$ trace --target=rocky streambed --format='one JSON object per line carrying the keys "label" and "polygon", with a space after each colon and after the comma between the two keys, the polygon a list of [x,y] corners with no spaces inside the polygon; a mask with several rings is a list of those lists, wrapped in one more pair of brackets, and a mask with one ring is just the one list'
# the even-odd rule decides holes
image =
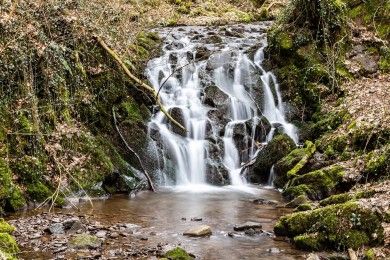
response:
{"label": "rocky streambed", "polygon": [[[79,204],[77,208],[57,209],[52,213],[30,211],[12,216],[9,222],[17,228],[14,234],[22,250],[20,257],[24,259],[120,259],[159,258],[164,256],[166,252],[178,246],[182,247],[193,256],[199,259],[302,259],[306,253],[294,250],[286,240],[275,237],[272,230],[275,222],[280,216],[291,211],[283,206],[282,199],[277,191],[264,189],[253,189],[251,193],[245,193],[229,188],[219,188],[208,192],[197,194],[185,192],[161,191],[156,193],[144,192],[133,198],[126,196],[117,196],[104,200],[94,201],[94,207],[86,203]],[[196,234],[190,232],[201,232]]]}

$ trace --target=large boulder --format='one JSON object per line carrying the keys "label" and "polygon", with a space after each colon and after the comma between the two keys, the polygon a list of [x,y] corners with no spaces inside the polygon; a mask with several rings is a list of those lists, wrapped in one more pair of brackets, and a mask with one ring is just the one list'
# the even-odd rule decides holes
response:
{"label": "large boulder", "polygon": [[296,146],[294,142],[287,134],[281,134],[274,137],[259,153],[254,164],[252,169],[249,174],[249,177],[252,182],[265,183],[268,179],[270,171],[273,165],[282,158],[291,152]]}

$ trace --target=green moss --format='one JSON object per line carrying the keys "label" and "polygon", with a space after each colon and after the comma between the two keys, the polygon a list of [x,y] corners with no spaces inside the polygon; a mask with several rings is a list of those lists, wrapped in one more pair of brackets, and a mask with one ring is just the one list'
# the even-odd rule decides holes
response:
{"label": "green moss", "polygon": [[18,187],[14,186],[11,191],[8,200],[7,198],[7,203],[12,211],[16,211],[22,208],[26,205],[26,202],[24,197],[22,193]]}
{"label": "green moss", "polygon": [[[343,250],[350,247],[355,248],[365,245],[376,245],[383,242],[383,229],[380,218],[374,213],[369,210],[360,207],[358,203],[354,202],[347,202],[347,203],[328,206],[313,210],[295,213],[282,217],[277,223],[274,228],[275,234],[294,238],[306,234],[317,234],[320,239],[318,241],[321,245],[321,247],[340,250]],[[313,242],[304,236],[301,240]]]}
{"label": "green moss", "polygon": [[334,192],[336,187],[342,179],[344,172],[344,168],[337,165],[335,165],[301,175],[294,178],[289,182],[288,187],[284,193],[282,193],[290,197],[297,194],[302,195],[304,191],[310,199],[320,199],[329,195]]}
{"label": "green moss", "polygon": [[386,145],[386,146],[379,150],[370,152],[367,157],[364,172],[371,178],[377,178],[381,176],[388,177],[389,177],[390,169],[390,145]]}
{"label": "green moss", "polygon": [[179,247],[176,247],[176,248],[169,251],[165,254],[165,256],[167,259],[174,260],[189,260],[193,259],[185,250]]}
{"label": "green moss", "polygon": [[38,183],[32,183],[27,186],[27,193],[30,199],[36,201],[41,202],[45,200],[46,198],[50,197],[52,193],[48,187],[41,182],[36,182]]}
{"label": "green moss", "polygon": [[291,37],[288,33],[284,32],[280,32],[276,37],[277,46],[279,46],[281,50],[291,50],[293,46],[293,41]]}
{"label": "green moss", "polygon": [[310,187],[304,184],[300,184],[302,185],[293,186],[289,187],[283,191],[283,196],[288,197],[286,198],[292,199],[301,196],[305,196],[312,191]]}
{"label": "green moss", "polygon": [[236,11],[236,13],[238,17],[240,22],[247,23],[253,22],[255,20],[252,14],[245,12],[240,11]]}
{"label": "green moss", "polygon": [[353,199],[355,197],[350,194],[346,193],[341,194],[333,195],[325,199],[320,201],[320,206],[325,206],[335,204],[339,204],[344,203]]}
{"label": "green moss", "polygon": [[0,233],[7,233],[11,234],[15,229],[14,227],[10,225],[6,222],[5,221],[4,219],[0,218]]}
{"label": "green moss", "polygon": [[19,159],[12,167],[13,172],[14,172],[20,176],[23,183],[29,183],[37,181],[39,181],[41,178],[45,169],[43,164],[38,157],[26,155],[25,155],[20,158]]}
{"label": "green moss", "polygon": [[19,249],[15,240],[10,234],[6,233],[0,233],[0,250],[6,253],[11,254],[15,254],[19,252]]}
{"label": "green moss", "polygon": [[297,164],[290,170],[287,173],[288,178],[292,178],[298,175],[299,173],[302,169],[307,163],[308,161],[316,151],[316,147],[312,142],[308,141],[306,141],[305,146],[305,154]]}
{"label": "green moss", "polygon": [[312,205],[308,203],[303,204],[299,205],[296,209],[296,211],[305,211],[310,210],[312,209]]}
{"label": "green moss", "polygon": [[349,230],[343,235],[341,240],[336,242],[338,242],[340,247],[344,249],[351,248],[355,249],[356,250],[360,248],[363,245],[369,244],[370,240],[369,236],[364,232],[363,231],[355,230]]}
{"label": "green moss", "polygon": [[126,120],[136,121],[137,122],[142,121],[141,110],[140,112],[139,104],[136,103],[133,98],[129,97],[126,101],[122,102],[120,108],[124,110],[124,113]]}
{"label": "green moss", "polygon": [[293,242],[296,247],[302,250],[312,251],[316,251],[321,250],[322,246],[316,234],[304,234],[302,235],[296,236],[293,238]]}
{"label": "green moss", "polygon": [[375,253],[373,249],[369,249],[365,251],[364,255],[364,259],[367,260],[375,260],[376,258]]}

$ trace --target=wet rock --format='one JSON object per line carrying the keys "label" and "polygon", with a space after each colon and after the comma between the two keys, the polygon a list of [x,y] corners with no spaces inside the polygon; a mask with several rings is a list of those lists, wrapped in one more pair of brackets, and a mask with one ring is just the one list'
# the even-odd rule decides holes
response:
{"label": "wet rock", "polygon": [[261,229],[262,227],[262,225],[260,223],[256,222],[249,221],[242,224],[238,225],[237,224],[234,228],[235,231],[243,231],[251,229]]}
{"label": "wet rock", "polygon": [[79,234],[73,237],[69,242],[69,246],[76,249],[96,249],[101,247],[102,246],[102,242],[98,237],[83,233],[85,234]]}
{"label": "wet rock", "polygon": [[225,35],[230,37],[243,38],[243,34],[242,30],[241,30],[234,28],[225,28]]}
{"label": "wet rock", "polygon": [[[180,124],[184,127],[185,127],[185,120],[184,113],[182,109],[178,107],[175,107],[170,109],[169,114]],[[170,127],[173,132],[177,134],[182,136],[186,136],[187,132],[171,122],[170,123]]]}
{"label": "wet rock", "polygon": [[206,43],[213,44],[219,44],[223,42],[222,38],[220,36],[216,35],[211,35],[211,36],[206,38],[205,41]]}
{"label": "wet rock", "polygon": [[214,53],[214,54],[210,56],[209,60],[207,61],[206,70],[210,72],[211,71],[216,69],[226,64],[229,64],[234,62],[235,53],[232,51],[224,51],[222,52]]}
{"label": "wet rock", "polygon": [[[271,125],[269,121],[264,117],[262,117],[256,120],[250,120],[246,121],[246,125],[248,129],[249,135],[254,136],[254,140],[257,142],[265,142],[268,135],[271,130]],[[255,131],[253,134],[253,130]],[[256,124],[255,126],[253,125]]]}
{"label": "wet rock", "polygon": [[262,198],[257,199],[253,200],[253,203],[259,205],[266,205],[275,206],[279,204],[277,201],[273,200],[269,200]]}
{"label": "wet rock", "polygon": [[244,234],[248,236],[254,236],[263,232],[260,230],[256,230],[252,228],[251,228],[247,230],[245,230]]}
{"label": "wet rock", "polygon": [[206,163],[206,179],[207,183],[211,183],[210,184],[219,186],[220,185],[225,185],[229,183],[229,173],[222,163],[216,163],[208,160]]}
{"label": "wet rock", "polygon": [[259,153],[257,157],[254,165],[252,170],[248,175],[248,176],[252,182],[256,182],[265,183],[268,181],[269,175],[271,168],[275,163],[288,154],[293,150],[296,146],[293,140],[286,134],[282,134],[274,137]]}
{"label": "wet rock", "polygon": [[205,99],[204,97],[204,102],[205,104],[215,108],[220,108],[220,107],[225,105],[228,104],[230,99],[228,95],[217,87],[218,86],[207,86],[204,91]]}
{"label": "wet rock", "polygon": [[183,235],[188,236],[195,237],[199,237],[208,236],[212,234],[212,232],[210,226],[204,225],[200,225],[202,226],[195,227],[188,230],[183,233]]}
{"label": "wet rock", "polygon": [[231,120],[228,117],[229,114],[225,112],[228,111],[229,111],[229,109],[227,105],[225,109],[219,108],[221,109],[213,109],[209,110],[207,114],[208,118],[214,122],[215,122],[215,127],[216,131],[219,136],[223,136],[225,128],[224,130],[225,125]]}
{"label": "wet rock", "polygon": [[63,234],[65,233],[64,229],[64,225],[61,223],[55,223],[51,225],[50,224],[49,230],[48,230],[50,234],[54,235]]}
{"label": "wet rock", "polygon": [[195,218],[191,218],[191,221],[199,222],[203,220],[202,218],[198,217],[193,217]]}
{"label": "wet rock", "polygon": [[239,237],[241,237],[241,234],[237,232],[228,232],[228,236],[232,238]]}
{"label": "wet rock", "polygon": [[210,57],[211,53],[211,51],[205,47],[202,46],[196,49],[195,58],[197,61],[202,60],[206,60]]}
{"label": "wet rock", "polygon": [[271,248],[267,250],[269,253],[274,254],[278,254],[282,251],[278,248]]}
{"label": "wet rock", "polygon": [[124,175],[117,171],[115,171],[105,177],[102,184],[103,189],[108,193],[127,193],[131,191],[136,187],[139,182],[135,178],[128,176]]}

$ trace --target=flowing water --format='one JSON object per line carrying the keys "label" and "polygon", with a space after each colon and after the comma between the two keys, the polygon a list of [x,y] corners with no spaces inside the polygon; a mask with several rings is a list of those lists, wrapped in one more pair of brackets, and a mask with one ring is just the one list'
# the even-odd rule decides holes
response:
{"label": "flowing water", "polygon": [[[243,164],[253,159],[258,150],[259,144],[271,140],[276,128],[286,133],[297,143],[298,139],[295,127],[286,121],[285,110],[276,77],[261,66],[264,59],[264,49],[267,45],[265,31],[269,23],[260,23],[251,25],[238,25],[226,27],[187,27],[167,28],[156,30],[165,39],[162,54],[148,63],[146,74],[153,87],[159,92],[162,102],[173,117],[186,128],[186,132],[179,131],[177,127],[167,120],[162,112],[157,111],[149,124],[149,131],[155,141],[151,146],[158,151],[159,168],[155,175],[160,177],[160,185],[167,186],[174,184],[179,188],[202,191],[209,184],[229,184],[235,187],[243,187],[247,184],[242,171]],[[266,136],[256,136],[256,130],[265,118],[272,125]]]}

